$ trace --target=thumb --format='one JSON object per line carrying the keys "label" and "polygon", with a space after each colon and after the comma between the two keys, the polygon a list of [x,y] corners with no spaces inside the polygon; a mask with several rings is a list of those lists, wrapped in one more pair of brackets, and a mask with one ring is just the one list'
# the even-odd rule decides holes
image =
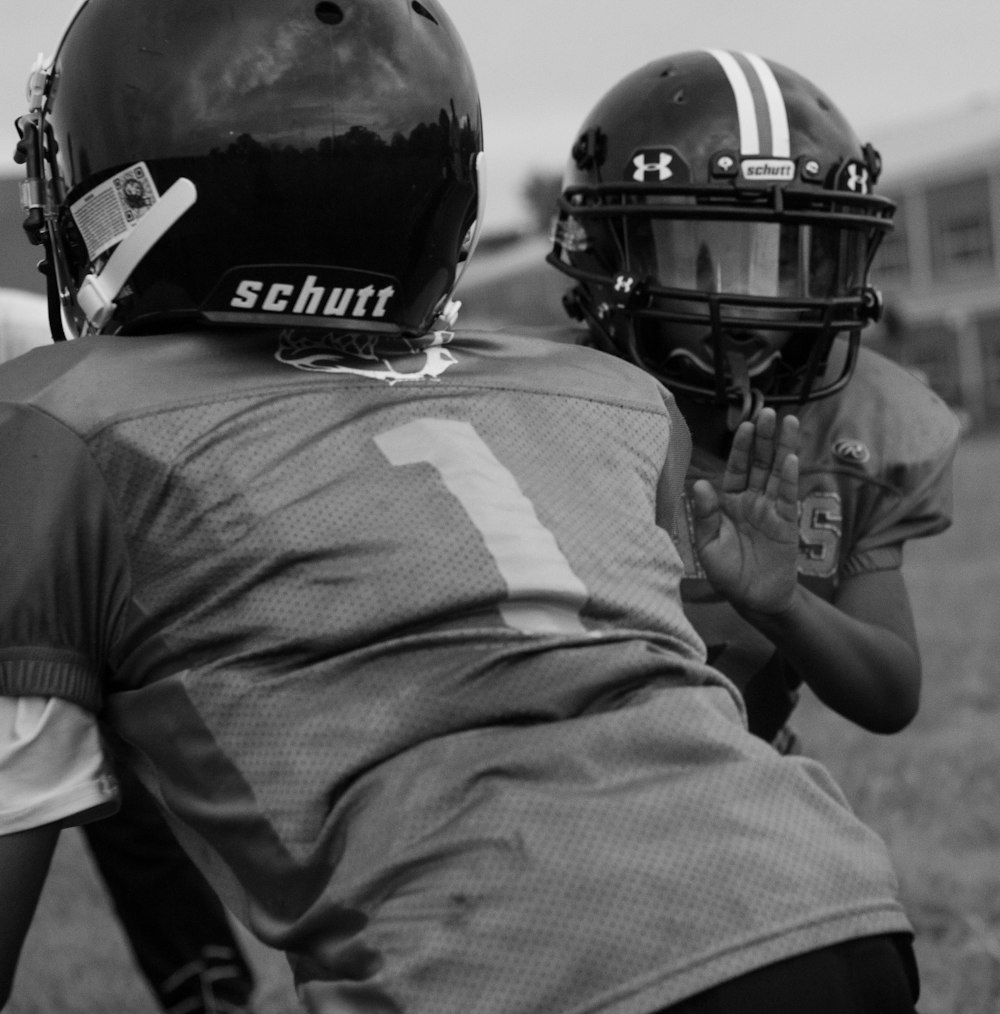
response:
{"label": "thumb", "polygon": [[699,549],[718,536],[721,524],[721,514],[719,497],[715,489],[709,481],[704,479],[698,479],[692,487],[692,501],[695,543]]}

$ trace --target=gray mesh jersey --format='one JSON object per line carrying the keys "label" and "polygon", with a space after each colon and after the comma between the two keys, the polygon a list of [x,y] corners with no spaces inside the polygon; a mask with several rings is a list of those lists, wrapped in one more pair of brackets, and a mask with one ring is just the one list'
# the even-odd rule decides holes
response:
{"label": "gray mesh jersey", "polygon": [[645,1014],[762,964],[850,937],[908,929],[882,843],[852,816],[823,769],[809,760],[783,758],[747,732],[735,688],[703,663],[705,649],[679,608],[680,559],[665,530],[682,487],[688,440],[668,394],[646,375],[595,351],[512,337],[460,333],[426,379],[302,372],[276,362],[271,338],[235,334],[86,339],[32,352],[0,369],[0,693],[52,693],[85,703],[116,727],[192,853],[237,915],[265,942],[289,951],[306,1008],[326,1012],[612,1012]]}

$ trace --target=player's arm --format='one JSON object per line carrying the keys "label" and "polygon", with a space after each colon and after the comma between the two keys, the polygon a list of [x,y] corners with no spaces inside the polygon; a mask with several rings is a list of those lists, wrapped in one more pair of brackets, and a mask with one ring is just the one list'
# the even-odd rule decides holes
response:
{"label": "player's arm", "polygon": [[922,668],[911,608],[901,570],[892,569],[860,574],[844,581],[833,603],[825,601],[801,585],[797,585],[789,606],[775,613],[741,610],[744,617],[769,638],[825,705],[871,732],[892,733],[904,728],[915,717],[919,704]]}
{"label": "player's arm", "polygon": [[0,500],[0,644],[4,660],[0,702],[0,997],[6,1000],[19,953],[38,900],[60,827],[110,815],[118,806],[117,784],[104,750],[97,719],[102,699],[99,675],[113,645],[113,625],[108,618],[122,615],[127,589],[127,553],[107,489],[85,444],[70,430],[35,407],[0,401],[0,469],[5,491]]}
{"label": "player's arm", "polygon": [[5,1006],[9,998],[20,953],[35,911],[50,864],[59,833],[59,823],[54,823],[6,835],[0,835],[0,955],[0,1007]]}
{"label": "player's arm", "polygon": [[883,569],[845,580],[835,603],[826,602],[797,582],[797,422],[791,415],[778,422],[772,409],[764,409],[756,424],[743,423],[736,434],[719,492],[703,480],[695,484],[695,543],[708,580],[748,622],[766,636],[826,705],[868,730],[889,733],[904,727],[914,717],[919,701],[921,669],[912,614],[900,571]]}
{"label": "player's arm", "polygon": [[57,698],[0,695],[0,1001],[6,1003],[25,936],[31,923],[61,827],[78,824],[110,814],[118,807],[118,787],[106,757],[96,718],[80,706]]}

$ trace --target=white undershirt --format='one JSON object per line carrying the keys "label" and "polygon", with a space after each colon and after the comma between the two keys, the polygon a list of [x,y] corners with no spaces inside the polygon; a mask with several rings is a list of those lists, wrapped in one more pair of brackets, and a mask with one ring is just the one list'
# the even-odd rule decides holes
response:
{"label": "white undershirt", "polygon": [[52,340],[48,320],[47,305],[45,297],[28,292],[12,289],[0,288],[0,362],[4,362],[39,346],[51,344]]}
{"label": "white undershirt", "polygon": [[9,834],[57,822],[65,826],[81,824],[110,815],[117,810],[119,802],[118,784],[104,750],[96,719],[81,707],[61,699],[36,696],[0,697],[0,834]]}

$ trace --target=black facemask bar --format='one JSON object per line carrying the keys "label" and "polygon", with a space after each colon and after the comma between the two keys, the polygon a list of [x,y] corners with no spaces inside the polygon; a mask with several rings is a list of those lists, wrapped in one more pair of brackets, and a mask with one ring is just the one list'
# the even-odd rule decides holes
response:
{"label": "black facemask bar", "polygon": [[[833,394],[847,384],[854,367],[862,328],[881,314],[881,296],[865,281],[881,237],[890,229],[894,204],[886,198],[848,193],[787,191],[780,187],[745,192],[732,189],[619,183],[568,187],[558,203],[560,214],[548,262],[580,284],[565,299],[569,314],[586,322],[600,344],[638,364],[675,390],[696,398],[726,405],[745,400],[747,391],[738,384],[728,384],[723,365],[733,348],[727,336],[748,331],[793,334],[800,353],[794,363],[778,361],[764,397],[771,404],[793,404]],[[847,293],[815,298],[762,296],[671,287],[627,271],[628,253],[621,241],[610,257],[624,267],[616,275],[602,269],[600,254],[579,258],[574,255],[589,253],[587,220],[620,225],[620,233],[606,227],[604,235],[624,236],[629,218],[730,222],[755,222],[849,230],[863,235],[865,254],[859,273],[860,284]],[[715,361],[714,386],[688,379],[648,353],[642,333],[664,322],[705,327]],[[833,340],[840,333],[848,334],[849,351],[839,375],[818,388],[815,383],[824,370]],[[578,259],[593,262],[593,269],[579,265]]]}

